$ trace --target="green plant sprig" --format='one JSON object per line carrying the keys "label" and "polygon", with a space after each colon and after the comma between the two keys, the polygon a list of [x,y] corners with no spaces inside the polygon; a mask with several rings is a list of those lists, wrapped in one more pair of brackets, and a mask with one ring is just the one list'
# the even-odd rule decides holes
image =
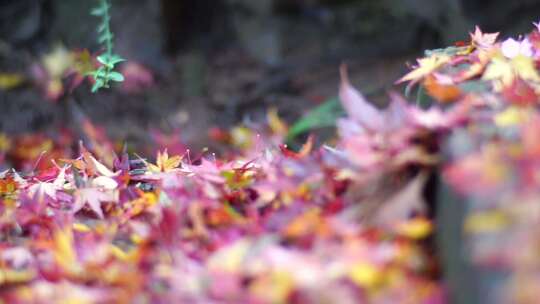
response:
{"label": "green plant sprig", "polygon": [[110,88],[110,81],[119,82],[124,81],[124,76],[115,70],[115,65],[126,60],[113,52],[114,43],[113,42],[114,35],[111,30],[110,25],[110,11],[111,5],[108,0],[99,0],[99,6],[95,8],[91,11],[91,15],[102,18],[102,20],[97,29],[99,35],[98,40],[99,44],[103,46],[104,50],[104,53],[98,56],[97,59],[101,65],[99,68],[91,72],[90,75],[94,78],[95,82],[92,88],[93,94],[102,88]]}

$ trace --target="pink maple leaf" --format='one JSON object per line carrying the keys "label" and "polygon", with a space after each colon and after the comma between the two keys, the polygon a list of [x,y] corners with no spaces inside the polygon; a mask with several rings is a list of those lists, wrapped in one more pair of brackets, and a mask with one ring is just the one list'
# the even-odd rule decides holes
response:
{"label": "pink maple leaf", "polygon": [[531,42],[526,37],[523,41],[519,41],[509,38],[503,42],[501,46],[501,50],[504,56],[508,58],[513,58],[519,55],[522,55],[526,57],[532,57],[534,52],[533,53],[533,48]]}
{"label": "pink maple leaf", "polygon": [[75,199],[73,207],[73,213],[76,213],[81,210],[84,206],[88,205],[88,207],[101,219],[105,218],[103,212],[101,208],[101,202],[112,202],[116,200],[112,192],[103,191],[97,188],[85,188],[76,190],[75,195],[74,194]]}
{"label": "pink maple leaf", "polygon": [[384,124],[382,115],[378,109],[367,101],[363,95],[351,85],[348,75],[347,68],[344,64],[340,67],[341,81],[339,95],[341,102],[349,117],[358,123],[363,127],[371,131],[380,130]]}
{"label": "pink maple leaf", "polygon": [[474,33],[470,33],[471,40],[473,45],[481,49],[486,49],[490,48],[494,45],[497,40],[499,33],[483,33],[478,26],[475,27],[475,31]]}

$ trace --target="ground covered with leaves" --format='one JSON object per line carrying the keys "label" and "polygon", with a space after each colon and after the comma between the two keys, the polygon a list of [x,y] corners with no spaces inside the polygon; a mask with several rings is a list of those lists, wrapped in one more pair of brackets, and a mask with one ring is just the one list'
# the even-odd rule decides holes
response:
{"label": "ground covered with leaves", "polygon": [[269,111],[265,122],[251,123],[228,130],[212,129],[213,138],[228,147],[215,154],[210,151],[191,151],[163,134],[155,134],[156,146],[163,146],[153,162],[115,146],[94,124],[85,120],[81,125],[85,139],[74,146],[70,130],[54,138],[36,135],[0,139],[1,158],[20,169],[1,172],[0,301],[7,303],[444,303],[456,295],[441,266],[440,253],[433,240],[438,223],[434,221],[439,199],[432,193],[437,180],[448,185],[471,210],[463,223],[469,248],[466,256],[473,264],[502,271],[506,276],[497,286],[494,303],[531,303],[538,298],[538,216],[540,139],[536,132],[540,119],[536,109],[540,90],[540,25],[523,37],[498,42],[496,34],[487,34],[476,28],[469,41],[454,47],[426,52],[412,71],[397,82],[408,82],[409,93],[419,84],[416,105],[400,95],[391,93],[388,107],[382,110],[372,105],[350,83],[346,66],[341,66],[340,102],[347,115],[337,120],[338,138],[318,148],[312,136],[296,151],[285,145],[290,129],[275,111]]}

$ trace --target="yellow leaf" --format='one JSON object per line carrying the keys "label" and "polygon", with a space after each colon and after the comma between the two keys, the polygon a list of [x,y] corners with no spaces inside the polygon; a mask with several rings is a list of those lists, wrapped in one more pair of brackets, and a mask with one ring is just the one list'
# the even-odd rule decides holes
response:
{"label": "yellow leaf", "polygon": [[140,235],[134,233],[130,236],[130,240],[134,243],[139,245],[143,243],[145,239]]}
{"label": "yellow leaf", "polygon": [[0,89],[7,90],[13,89],[19,86],[23,83],[25,79],[21,74],[11,73],[0,73]]}
{"label": "yellow leaf", "polygon": [[495,124],[500,127],[506,127],[520,124],[524,122],[528,121],[532,114],[530,110],[518,107],[513,106],[508,108],[494,117]]}
{"label": "yellow leaf", "polygon": [[494,56],[500,55],[500,53],[494,49],[487,51],[478,51],[478,60],[474,61],[470,67],[460,74],[459,74],[453,78],[454,82],[459,83],[476,77],[482,74],[487,66],[491,61]]}
{"label": "yellow leaf", "polygon": [[[35,278],[36,274],[33,270],[16,270],[4,269],[0,268],[0,286],[10,284],[19,284],[26,283],[30,281]],[[1,300],[0,303],[2,303]]]}
{"label": "yellow leaf", "polygon": [[110,245],[110,251],[113,256],[119,260],[123,261],[124,262],[131,262],[135,261],[138,257],[138,251],[136,250],[132,250],[127,252],[115,245]]}
{"label": "yellow leaf", "polygon": [[52,52],[47,54],[42,58],[42,62],[44,67],[48,73],[49,76],[54,79],[58,79],[62,78],[64,74],[67,70],[73,66],[73,62],[74,58],[73,54],[64,47],[60,45],[57,45]]}
{"label": "yellow leaf", "polygon": [[318,208],[314,208],[309,210],[297,217],[288,224],[285,228],[283,232],[286,237],[294,238],[299,237],[313,233],[325,234],[327,229],[326,224],[324,220],[321,216],[321,210]]}
{"label": "yellow leaf", "polygon": [[0,133],[0,152],[4,152],[8,151],[11,147],[11,141],[9,137],[5,134],[4,133]]}
{"label": "yellow leaf", "polygon": [[221,249],[215,253],[208,259],[207,266],[211,271],[220,271],[232,273],[235,273],[240,271],[244,265],[245,259],[249,252],[251,248],[252,244],[249,240],[245,239],[236,242]]}
{"label": "yellow leaf", "polygon": [[74,243],[72,230],[67,228],[59,229],[55,231],[53,240],[54,242],[54,254],[56,262],[65,270],[71,270],[77,263],[77,259],[75,251],[73,241]]}
{"label": "yellow leaf", "polygon": [[74,53],[74,67],[76,71],[82,75],[84,75],[94,70],[93,58],[92,57],[88,50],[85,49],[85,50],[77,52]]}
{"label": "yellow leaf", "polygon": [[295,283],[293,278],[290,272],[286,271],[273,271],[270,275],[266,276],[262,276],[257,279],[250,286],[250,290],[257,298],[264,299],[269,303],[287,303],[290,294],[293,290]]}
{"label": "yellow leaf", "polygon": [[521,79],[536,82],[540,82],[540,77],[536,69],[534,61],[531,57],[520,55],[513,58],[511,62],[514,69]]}
{"label": "yellow leaf", "polygon": [[487,67],[482,78],[484,80],[492,80],[495,91],[499,92],[505,88],[511,86],[517,75],[523,80],[540,83],[540,77],[535,67],[533,59],[522,55],[517,56],[509,60],[500,55],[493,58],[491,62]]}
{"label": "yellow leaf", "polygon": [[80,223],[74,223],[73,225],[73,229],[78,232],[84,232],[82,233],[91,232],[91,228],[84,224]]}
{"label": "yellow leaf", "polygon": [[349,277],[353,282],[362,287],[368,289],[374,289],[382,283],[383,279],[383,275],[381,271],[374,266],[370,264],[366,263],[360,263],[353,266],[352,267],[349,273]]}
{"label": "yellow leaf", "polygon": [[178,168],[182,160],[182,156],[177,155],[170,158],[166,149],[162,152],[158,152],[157,157],[156,164],[146,163],[149,170],[154,173],[169,172],[173,171]]}
{"label": "yellow leaf", "polygon": [[464,224],[464,228],[467,233],[486,233],[495,232],[499,231],[505,227],[510,224],[510,220],[508,216],[503,213],[499,211],[486,211],[488,212],[477,213],[469,215],[466,220]]}
{"label": "yellow leaf", "polygon": [[487,67],[482,77],[483,80],[489,80],[493,81],[493,86],[496,91],[501,91],[505,87],[511,85],[515,77],[514,73],[513,68],[510,62],[504,58],[499,56],[492,59],[491,63]]}
{"label": "yellow leaf", "polygon": [[232,129],[231,134],[233,145],[240,148],[245,149],[249,148],[252,144],[252,141],[253,133],[249,128],[243,127],[236,127]]}
{"label": "yellow leaf", "polygon": [[276,108],[272,108],[268,111],[267,116],[268,123],[270,128],[274,134],[284,135],[288,133],[288,128],[285,122],[279,117],[278,112]]}
{"label": "yellow leaf", "polygon": [[450,61],[451,57],[447,55],[434,54],[432,56],[420,59],[418,59],[418,66],[412,71],[407,74],[396,82],[399,83],[410,81],[418,81],[424,77],[429,75],[434,72],[442,66]]}
{"label": "yellow leaf", "polygon": [[424,218],[417,218],[401,223],[397,227],[397,231],[399,234],[409,238],[416,239],[422,239],[426,237],[431,234],[433,227],[432,223],[428,220]]}

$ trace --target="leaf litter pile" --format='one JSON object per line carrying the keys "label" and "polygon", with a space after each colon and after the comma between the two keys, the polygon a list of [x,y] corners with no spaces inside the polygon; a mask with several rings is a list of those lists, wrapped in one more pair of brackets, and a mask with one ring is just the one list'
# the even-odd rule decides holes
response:
{"label": "leaf litter pile", "polygon": [[341,69],[340,101],[347,115],[337,121],[338,139],[317,149],[311,136],[298,152],[283,145],[290,128],[271,110],[266,122],[215,134],[235,151],[219,158],[209,153],[172,153],[161,149],[154,162],[124,153],[113,154],[113,145],[88,122],[89,137],[76,148],[76,158],[62,136],[53,140],[35,135],[19,138],[0,137],[1,156],[16,160],[21,171],[7,170],[0,174],[0,302],[11,303],[447,303],[449,292],[434,245],[433,203],[428,200],[429,181],[438,178],[460,196],[469,210],[463,226],[469,248],[468,257],[474,265],[499,269],[510,277],[497,289],[502,302],[531,303],[540,296],[538,246],[540,183],[540,116],[536,110],[540,92],[540,25],[526,36],[498,42],[498,34],[486,34],[477,28],[467,43],[445,49],[428,51],[413,70],[397,82],[406,82],[409,93],[418,85],[417,105],[410,104],[398,94],[390,94],[389,106],[381,110],[370,104],[349,82],[345,65]]}

